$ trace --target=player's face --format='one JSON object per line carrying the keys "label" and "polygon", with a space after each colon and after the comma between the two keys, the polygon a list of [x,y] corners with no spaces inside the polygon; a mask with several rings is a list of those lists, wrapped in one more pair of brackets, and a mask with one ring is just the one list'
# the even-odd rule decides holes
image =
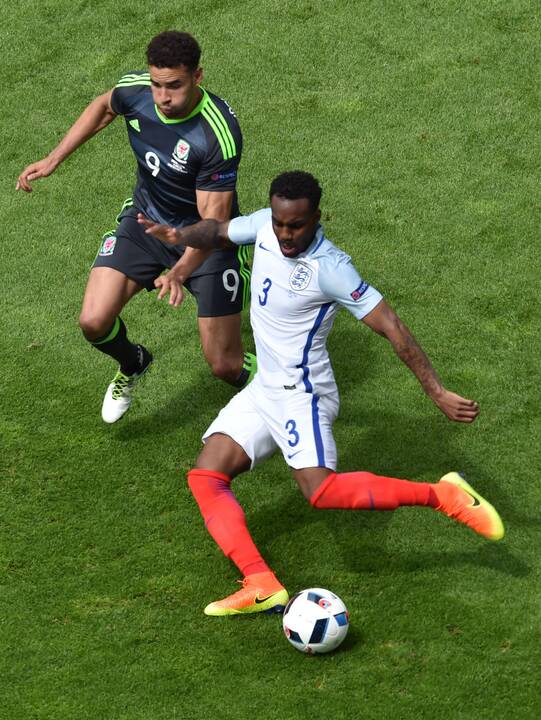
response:
{"label": "player's face", "polygon": [[202,78],[202,68],[193,71],[183,65],[172,68],[158,68],[150,65],[149,70],[151,81],[151,87],[154,101],[160,112],[168,118],[175,119],[185,117],[194,109],[201,97],[201,92],[198,86]]}
{"label": "player's face", "polygon": [[311,208],[309,200],[305,198],[290,200],[273,195],[271,199],[272,221],[273,229],[279,243],[282,254],[287,257],[295,257],[306,250],[313,240],[320,218],[320,210]]}

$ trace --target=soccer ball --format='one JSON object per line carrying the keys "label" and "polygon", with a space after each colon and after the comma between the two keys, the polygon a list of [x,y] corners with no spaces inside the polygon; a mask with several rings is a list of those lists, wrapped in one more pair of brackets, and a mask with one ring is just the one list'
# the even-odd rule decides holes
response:
{"label": "soccer ball", "polygon": [[295,594],[288,603],[283,613],[283,624],[284,632],[288,640],[297,650],[310,654],[320,654],[332,651],[338,647],[346,637],[349,626],[349,617],[347,609],[343,602],[338,596],[326,589],[318,588],[309,588]]}

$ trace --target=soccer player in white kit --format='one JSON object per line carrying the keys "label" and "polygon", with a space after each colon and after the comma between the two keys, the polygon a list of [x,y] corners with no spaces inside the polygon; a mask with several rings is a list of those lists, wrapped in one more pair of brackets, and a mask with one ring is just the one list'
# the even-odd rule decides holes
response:
{"label": "soccer player in white kit", "polygon": [[319,222],[321,189],[316,179],[306,172],[294,171],[277,176],[270,187],[270,208],[223,223],[209,219],[189,227],[175,230],[139,217],[147,232],[164,241],[204,249],[222,247],[229,243],[255,245],[251,285],[251,319],[258,359],[258,371],[253,381],[225,406],[203,436],[205,445],[193,470],[188,473],[188,482],[212,537],[243,574],[242,589],[205,607],[208,616],[282,611],[289,595],[266,563],[248,532],[245,516],[230,487],[233,478],[280,450],[302,491],[314,508],[390,510],[406,505],[427,505],[465,524],[489,539],[498,540],[505,534],[498,512],[456,472],[446,473],[438,483],[421,483],[360,472],[336,473],[337,453],[331,428],[339,409],[339,395],[325,342],[340,305],[373,330],[387,338],[402,361],[413,371],[426,393],[450,420],[471,423],[479,413],[478,404],[446,389],[412,334],[375,288],[363,280],[347,255],[326,238]]}

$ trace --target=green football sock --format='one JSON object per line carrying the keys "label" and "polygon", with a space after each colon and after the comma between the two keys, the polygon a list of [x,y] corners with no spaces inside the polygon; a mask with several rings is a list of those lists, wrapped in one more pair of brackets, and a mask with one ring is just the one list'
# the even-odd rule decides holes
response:
{"label": "green football sock", "polygon": [[255,355],[245,351],[243,366],[239,375],[233,384],[236,388],[244,388],[253,378],[257,371],[257,359]]}

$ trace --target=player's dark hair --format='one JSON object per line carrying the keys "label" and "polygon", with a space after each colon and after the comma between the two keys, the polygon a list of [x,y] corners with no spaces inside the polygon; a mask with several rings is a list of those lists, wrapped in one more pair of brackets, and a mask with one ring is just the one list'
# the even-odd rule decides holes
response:
{"label": "player's dark hair", "polygon": [[201,54],[201,50],[197,41],[189,34],[185,32],[173,31],[164,31],[152,39],[147,48],[146,54],[148,65],[160,68],[173,68],[183,65],[194,71],[198,68]]}
{"label": "player's dark hair", "polygon": [[269,195],[270,199],[275,196],[290,200],[300,199],[304,198],[308,199],[311,209],[315,211],[319,205],[322,193],[322,190],[316,178],[307,172],[297,170],[285,172],[277,176],[271,183]]}

